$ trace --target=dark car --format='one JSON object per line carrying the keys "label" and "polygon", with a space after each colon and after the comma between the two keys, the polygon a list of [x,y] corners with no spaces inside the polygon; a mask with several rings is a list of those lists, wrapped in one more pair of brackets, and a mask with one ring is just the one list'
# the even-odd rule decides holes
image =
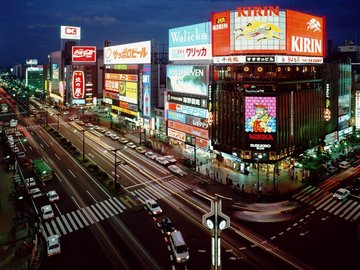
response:
{"label": "dark car", "polygon": [[19,158],[18,161],[20,164],[20,165],[25,166],[30,166],[31,164],[30,160],[26,157],[22,157],[24,158]]}
{"label": "dark car", "polygon": [[175,229],[171,220],[169,219],[171,218],[166,217],[160,221],[160,226],[164,233],[165,234],[170,235],[171,233],[171,232],[175,231]]}

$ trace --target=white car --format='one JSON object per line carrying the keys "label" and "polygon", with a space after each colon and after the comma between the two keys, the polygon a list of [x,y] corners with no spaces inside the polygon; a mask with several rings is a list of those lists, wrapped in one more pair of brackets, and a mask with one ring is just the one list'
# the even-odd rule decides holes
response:
{"label": "white car", "polygon": [[118,138],[120,137],[115,134],[114,134],[110,136],[112,138],[110,139],[116,140],[120,139]]}
{"label": "white car", "polygon": [[146,152],[145,155],[146,156],[151,159],[154,160],[158,157],[152,152],[150,151],[148,152]]}
{"label": "white car", "polygon": [[29,190],[29,194],[34,198],[37,198],[42,196],[43,195],[40,189],[38,188],[34,188]]}
{"label": "white car", "polygon": [[25,178],[24,181],[25,184],[28,188],[36,186],[36,183],[34,178],[32,177],[28,178]]}
{"label": "white car", "polygon": [[173,164],[177,162],[177,161],[173,156],[169,155],[163,157],[171,164]]}
{"label": "white car", "polygon": [[186,172],[185,172],[177,166],[175,165],[171,165],[167,167],[168,169],[174,173],[179,175],[182,176],[186,175]]}
{"label": "white car", "polygon": [[50,190],[52,191],[47,192],[47,196],[48,196],[50,202],[54,202],[59,200],[59,197],[56,191],[54,190]]}
{"label": "white car", "polygon": [[165,166],[169,164],[169,161],[164,157],[157,157],[156,160],[158,163]]}
{"label": "white car", "polygon": [[343,161],[339,164],[339,168],[346,169],[350,167],[350,163],[346,161]]}
{"label": "white car", "polygon": [[94,127],[94,125],[90,123],[86,123],[85,126],[85,127],[92,128]]}
{"label": "white car", "polygon": [[127,146],[133,149],[137,147],[134,143],[130,142],[126,144]]}
{"label": "white car", "polygon": [[333,197],[339,200],[342,200],[346,198],[350,195],[350,191],[344,188],[341,188],[337,190],[333,195]]}
{"label": "white car", "polygon": [[155,200],[151,199],[147,199],[146,201],[145,199],[145,205],[148,210],[153,214],[151,215],[158,215],[162,213],[162,210]]}
{"label": "white car", "polygon": [[105,134],[105,136],[110,137],[114,134],[113,133],[109,131],[108,130]]}
{"label": "white car", "polygon": [[60,238],[58,235],[52,235],[47,238],[47,255],[50,256],[61,253]]}
{"label": "white car", "polygon": [[43,220],[45,220],[50,219],[54,217],[54,213],[51,205],[46,205],[42,207],[41,208],[41,212]]}

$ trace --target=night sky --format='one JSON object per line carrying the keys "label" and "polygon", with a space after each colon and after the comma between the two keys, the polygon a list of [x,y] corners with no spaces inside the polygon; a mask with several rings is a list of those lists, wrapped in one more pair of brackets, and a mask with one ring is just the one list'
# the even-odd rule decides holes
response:
{"label": "night sky", "polygon": [[25,59],[38,59],[40,64],[45,63],[49,52],[60,50],[61,41],[60,36],[60,25],[81,27],[81,45],[94,45],[102,49],[104,40],[110,40],[120,44],[150,40],[154,40],[166,44],[168,40],[168,29],[183,26],[209,21],[211,17],[211,12],[217,12],[227,10],[235,10],[239,7],[252,6],[280,6],[281,10],[286,8],[319,16],[326,16],[327,39],[332,39],[335,45],[343,45],[345,40],[356,41],[356,33],[360,37],[360,18],[358,10],[358,0],[308,0],[298,1],[292,0],[282,1],[198,0],[78,0],[36,0],[32,1],[20,0],[0,0],[0,67],[10,66],[16,63],[25,64]]}

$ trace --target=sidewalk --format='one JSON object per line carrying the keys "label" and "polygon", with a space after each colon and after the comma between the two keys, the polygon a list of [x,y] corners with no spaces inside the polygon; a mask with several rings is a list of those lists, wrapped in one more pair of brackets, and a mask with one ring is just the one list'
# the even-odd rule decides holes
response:
{"label": "sidewalk", "polygon": [[[32,256],[31,250],[25,248],[24,242],[33,243],[34,236],[31,228],[23,225],[16,226],[15,222],[13,217],[16,215],[15,202],[15,198],[11,198],[11,194],[14,189],[13,184],[13,180],[14,172],[8,172],[4,164],[0,164],[0,239],[0,269],[5,270],[39,269],[40,261],[30,266],[29,264]],[[43,252],[44,242],[39,247],[38,252]]]}
{"label": "sidewalk", "polygon": [[[248,201],[259,202],[270,202],[279,201],[287,199],[290,194],[303,187],[305,184],[301,179],[301,171],[296,167],[293,180],[291,178],[288,171],[280,170],[279,175],[274,177],[272,173],[267,176],[266,168],[260,169],[259,172],[259,176],[256,168],[250,168],[250,173],[246,175],[228,168],[222,163],[215,160],[201,165],[197,166],[197,172],[207,183],[214,184],[219,184],[214,188],[220,190],[225,194],[229,194],[234,197],[244,199]],[[162,154],[173,155],[178,161],[183,170],[187,171],[191,171],[196,174],[193,170],[181,164],[184,159],[183,155],[174,147],[168,144],[153,139],[147,138],[147,141],[151,141],[152,146],[154,151]],[[132,134],[131,130],[125,130],[125,136],[137,144],[140,143],[139,134]],[[261,192],[259,192],[257,188],[258,178],[259,177],[260,188]]]}

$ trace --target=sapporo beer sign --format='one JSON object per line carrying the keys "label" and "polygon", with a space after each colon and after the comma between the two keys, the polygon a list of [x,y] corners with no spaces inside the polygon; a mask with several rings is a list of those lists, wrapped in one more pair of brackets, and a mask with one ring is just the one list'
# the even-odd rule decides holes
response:
{"label": "sapporo beer sign", "polygon": [[76,99],[83,99],[84,97],[84,90],[85,86],[84,77],[84,72],[82,71],[74,71],[73,74],[73,84],[72,82],[73,88],[73,98]]}

